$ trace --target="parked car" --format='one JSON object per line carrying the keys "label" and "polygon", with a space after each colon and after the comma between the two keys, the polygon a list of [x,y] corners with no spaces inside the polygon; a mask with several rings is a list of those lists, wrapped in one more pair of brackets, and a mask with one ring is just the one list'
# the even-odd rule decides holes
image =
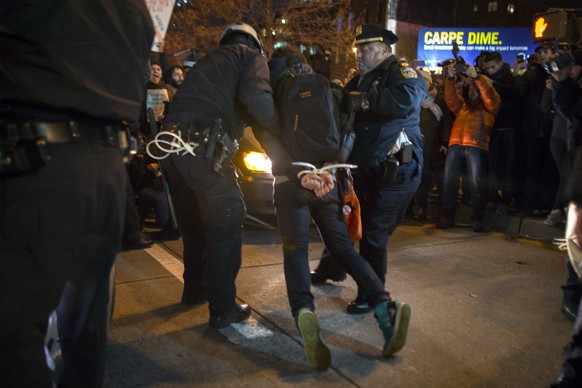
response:
{"label": "parked car", "polygon": [[275,208],[273,202],[273,186],[274,178],[271,172],[271,162],[267,155],[253,134],[250,127],[246,127],[241,141],[239,150],[233,161],[247,208],[247,214],[253,217],[267,217],[271,218],[275,216]]}

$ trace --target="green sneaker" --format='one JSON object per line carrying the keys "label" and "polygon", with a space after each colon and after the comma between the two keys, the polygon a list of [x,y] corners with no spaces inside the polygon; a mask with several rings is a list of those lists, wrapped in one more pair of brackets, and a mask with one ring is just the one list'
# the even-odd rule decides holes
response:
{"label": "green sneaker", "polygon": [[315,314],[307,308],[303,308],[299,310],[297,318],[297,325],[302,336],[306,355],[313,366],[318,370],[325,371],[331,366],[331,354],[329,349],[322,339],[318,320]]}
{"label": "green sneaker", "polygon": [[374,310],[374,314],[378,321],[380,329],[382,330],[385,341],[382,353],[383,357],[387,358],[402,350],[405,345],[412,311],[410,305],[397,301],[385,301],[377,305]]}

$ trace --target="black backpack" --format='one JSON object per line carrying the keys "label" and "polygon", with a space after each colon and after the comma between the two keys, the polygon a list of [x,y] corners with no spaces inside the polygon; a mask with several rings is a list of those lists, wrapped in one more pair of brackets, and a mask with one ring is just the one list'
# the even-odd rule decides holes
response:
{"label": "black backpack", "polygon": [[340,149],[341,142],[341,132],[337,121],[334,115],[334,103],[330,83],[324,76],[313,73],[301,73],[297,74],[289,72],[277,83],[275,95],[283,123],[282,138],[283,142],[294,161],[316,164],[334,161]]}

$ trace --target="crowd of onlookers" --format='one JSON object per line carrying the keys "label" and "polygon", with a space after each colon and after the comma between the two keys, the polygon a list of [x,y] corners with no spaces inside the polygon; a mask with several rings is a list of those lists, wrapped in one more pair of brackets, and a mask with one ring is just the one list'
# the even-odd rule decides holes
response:
{"label": "crowd of onlookers", "polygon": [[[460,68],[452,60],[443,67],[442,74],[419,69],[429,85],[429,95],[423,106],[421,117],[421,128],[425,137],[424,152],[424,176],[411,211],[418,220],[427,220],[427,199],[430,193],[436,194],[441,208],[436,224],[440,229],[454,226],[454,212],[449,211],[451,204],[443,204],[444,189],[454,193],[457,200],[475,205],[475,196],[484,193],[485,198],[476,200],[501,213],[512,213],[523,216],[545,217],[544,224],[551,226],[564,222],[566,203],[562,194],[572,161],[572,146],[568,144],[568,123],[555,109],[552,102],[552,79],[549,68],[551,61],[566,53],[570,53],[569,60],[575,63],[571,76],[582,86],[580,74],[582,62],[582,51],[558,47],[550,43],[542,43],[535,49],[535,53],[526,58],[504,58],[500,52],[482,52],[475,61],[476,78],[457,73],[450,77],[447,69]],[[447,176],[458,169],[445,168],[446,160],[457,164],[455,156],[450,154],[455,144],[464,143],[457,138],[455,126],[463,126],[453,110],[454,96],[458,94],[463,102],[471,101],[468,94],[473,78],[479,85],[479,79],[485,80],[494,88],[499,100],[499,106],[494,109],[491,123],[483,123],[486,130],[482,144],[470,144],[471,148],[464,148],[463,153],[466,160],[461,166],[461,178]],[[482,231],[481,216],[473,205],[473,230]],[[481,116],[487,109],[487,93],[476,88],[480,92]],[[456,82],[457,93],[453,93],[447,98],[446,84],[448,80]],[[474,154],[475,148],[481,148],[480,152]],[[470,186],[477,183],[477,189]]]}
{"label": "crowd of onlookers", "polygon": [[[541,43],[529,57],[506,58],[499,52],[481,52],[473,64],[464,64],[465,70],[461,71],[462,58],[443,62],[441,71],[432,71],[427,68],[415,67],[428,84],[429,92],[422,104],[421,127],[424,137],[424,165],[422,181],[408,214],[421,222],[428,219],[428,199],[437,199],[440,210],[435,223],[438,228],[448,228],[454,226],[456,202],[473,205],[473,230],[483,232],[483,215],[486,206],[502,214],[543,217],[545,225],[552,226],[565,222],[565,202],[563,192],[572,160],[572,153],[568,146],[568,123],[554,108],[552,101],[552,82],[548,66],[553,59],[571,51],[571,59],[576,65],[571,75],[581,84],[582,51],[558,47],[550,43]],[[137,202],[129,206],[128,218],[135,220],[126,226],[125,247],[144,247],[152,242],[141,230],[146,218],[155,214],[155,227],[161,228],[160,239],[177,237],[178,233],[170,211],[157,164],[147,160],[145,153],[138,153],[129,166],[133,195]],[[194,52],[180,65],[170,65],[164,55],[159,55],[151,63],[148,92],[140,129],[142,134],[151,135],[150,117],[160,121],[166,106],[182,82],[186,73],[196,62],[196,56]],[[315,71],[328,76],[331,82],[341,87],[355,75],[356,69],[352,69],[344,76],[338,73],[330,74],[328,65],[319,55],[308,58]],[[482,118],[489,113],[492,118],[482,121],[482,129],[472,128],[474,118],[450,105],[468,102],[467,109],[471,110],[470,89],[475,79],[475,107],[481,103],[484,109],[477,109]],[[487,92],[479,89],[480,79],[491,85],[495,92],[490,95],[499,101],[491,112],[486,107],[488,100]],[[454,89],[447,98],[446,87],[447,81],[454,82]],[[154,115],[148,116],[146,107],[152,108]],[[467,76],[471,69],[475,70],[475,77]],[[475,136],[483,138],[474,142]],[[450,165],[445,168],[447,157]]]}

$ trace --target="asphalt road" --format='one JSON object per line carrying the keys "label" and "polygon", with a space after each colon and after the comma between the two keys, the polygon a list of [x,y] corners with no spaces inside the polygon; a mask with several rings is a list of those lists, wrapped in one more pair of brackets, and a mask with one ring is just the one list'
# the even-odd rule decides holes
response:
{"label": "asphalt road", "polygon": [[[468,226],[441,231],[430,224],[407,223],[400,226],[390,242],[389,253],[388,288],[393,297],[411,303],[413,313],[407,346],[392,359],[381,358],[382,336],[372,315],[352,316],[345,313],[345,305],[357,294],[353,280],[313,288],[324,338],[332,351],[332,367],[323,373],[315,371],[305,357],[300,337],[289,310],[282,266],[282,251],[277,231],[250,227],[245,233],[242,268],[237,279],[238,298],[253,308],[252,320],[221,330],[208,328],[208,306],[189,308],[179,304],[182,288],[181,240],[157,244],[145,250],[121,252],[116,265],[116,294],[114,316],[111,322],[106,386],[111,387],[284,387],[288,386],[399,387],[543,387],[556,378],[560,370],[562,349],[569,337],[572,325],[560,313],[561,285],[565,278],[565,255],[550,244],[509,237],[502,233],[475,234]],[[323,245],[314,237],[310,264],[314,269]]]}

